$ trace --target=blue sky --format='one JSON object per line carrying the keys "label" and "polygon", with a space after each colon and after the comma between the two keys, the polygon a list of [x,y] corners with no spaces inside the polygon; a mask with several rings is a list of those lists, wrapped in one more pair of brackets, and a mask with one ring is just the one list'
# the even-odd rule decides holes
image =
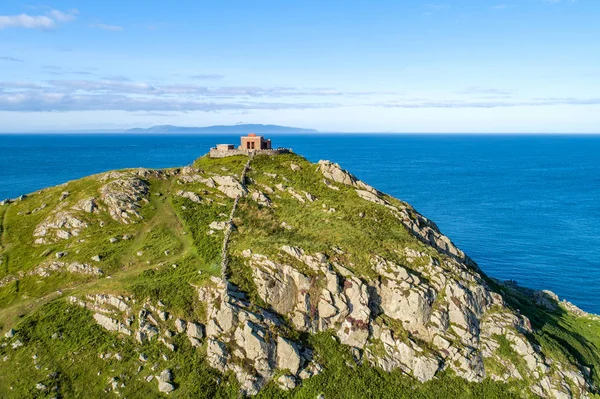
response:
{"label": "blue sky", "polygon": [[203,1],[105,0],[101,2],[58,0],[40,4],[27,1],[3,0],[0,5],[0,131],[8,132],[85,129],[106,129],[169,124],[193,126],[244,123],[268,123],[315,128],[327,131],[368,132],[600,132],[600,0],[456,0],[444,2],[392,1]]}

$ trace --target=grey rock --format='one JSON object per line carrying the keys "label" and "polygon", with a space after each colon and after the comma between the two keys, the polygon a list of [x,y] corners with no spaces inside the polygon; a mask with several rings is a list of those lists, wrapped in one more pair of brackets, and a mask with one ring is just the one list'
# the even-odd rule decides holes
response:
{"label": "grey rock", "polygon": [[210,223],[209,228],[213,230],[225,230],[228,224],[228,222],[223,222],[214,221]]}
{"label": "grey rock", "polygon": [[277,342],[277,368],[286,370],[285,369],[289,370],[291,374],[296,375],[300,367],[301,360],[297,346],[293,342],[281,337],[278,337]]}
{"label": "grey rock", "polygon": [[75,209],[81,210],[88,213],[94,213],[98,211],[98,206],[95,198],[88,198],[79,202],[75,207]]}
{"label": "grey rock", "polygon": [[259,204],[259,205],[267,207],[271,207],[272,206],[272,202],[269,197],[265,194],[259,191],[252,192],[251,199]]}
{"label": "grey rock", "polygon": [[181,333],[186,331],[187,325],[186,321],[181,319],[176,319],[175,322],[175,326],[178,333]]}
{"label": "grey rock", "polygon": [[232,176],[213,176],[212,179],[218,184],[217,188],[222,192],[229,197],[234,199],[238,197],[246,195],[248,192],[247,188]]}
{"label": "grey rock", "polygon": [[169,393],[175,390],[175,388],[171,383],[159,380],[158,381],[158,390],[163,393]]}
{"label": "grey rock", "polygon": [[[146,198],[149,193],[149,185],[143,180],[130,174],[129,176],[120,175],[117,179],[110,182],[105,185],[100,189],[102,201],[107,205],[110,216],[115,220],[124,224],[129,224],[141,218],[139,211],[142,200]],[[105,175],[106,179],[112,178],[110,173]]]}
{"label": "grey rock", "polygon": [[285,391],[290,390],[295,388],[297,384],[297,381],[295,377],[290,375],[281,375],[277,380],[278,385],[281,389]]}
{"label": "grey rock", "polygon": [[95,313],[93,316],[94,320],[101,326],[107,330],[122,333],[126,335],[131,335],[131,331],[127,329],[125,325],[121,323],[117,320],[111,318],[103,314]]}
{"label": "grey rock", "polygon": [[157,378],[161,381],[169,382],[172,381],[172,371],[169,369],[164,369],[161,373]]}
{"label": "grey rock", "polygon": [[180,197],[189,199],[191,201],[196,203],[200,203],[202,202],[202,198],[197,194],[193,192],[185,191],[180,190],[175,194]]}

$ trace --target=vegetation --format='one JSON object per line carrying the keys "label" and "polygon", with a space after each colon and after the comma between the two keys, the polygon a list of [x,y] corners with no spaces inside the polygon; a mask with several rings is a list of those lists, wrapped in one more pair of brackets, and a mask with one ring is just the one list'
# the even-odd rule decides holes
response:
{"label": "vegetation", "polygon": [[[197,288],[208,284],[220,271],[223,232],[209,227],[212,222],[226,221],[234,201],[204,180],[214,175],[233,175],[239,178],[247,158],[239,156],[220,159],[199,158],[191,174],[201,178],[184,181],[171,170],[164,176],[147,177],[150,193],[138,202],[141,219],[125,224],[113,219],[104,207],[94,214],[75,209],[77,204],[88,197],[101,198],[100,190],[106,181],[93,176],[37,192],[0,209],[0,329],[2,336],[13,327],[18,333],[14,339],[1,338],[0,396],[8,398],[59,397],[115,397],[113,390],[128,398],[160,397],[155,382],[145,381],[167,367],[173,370],[175,390],[168,396],[176,398],[237,398],[239,385],[233,374],[222,375],[207,365],[205,344],[194,349],[183,334],[171,338],[178,349],[165,355],[164,345],[156,340],[139,344],[131,337],[108,332],[94,322],[90,311],[68,303],[67,298],[101,293],[134,297],[137,308],[145,301],[162,303],[173,316],[191,320],[204,320],[207,305],[198,298]],[[337,191],[327,187],[313,164],[295,154],[254,157],[248,174],[249,190],[265,192],[274,202],[273,208],[265,208],[249,197],[241,198],[234,219],[236,230],[231,234],[229,265],[230,281],[244,291],[255,306],[268,307],[258,295],[252,272],[242,253],[246,250],[284,260],[309,275],[315,273],[280,249],[285,245],[299,246],[308,253],[327,252],[330,262],[340,262],[367,281],[377,276],[371,263],[374,254],[416,270],[420,260],[408,264],[403,249],[411,248],[443,261],[443,256],[416,239],[390,215],[389,209],[358,198],[354,189],[340,185]],[[428,383],[420,383],[398,370],[389,373],[353,358],[352,352],[328,332],[312,335],[295,331],[286,331],[314,351],[314,357],[324,370],[295,389],[284,393],[272,381],[257,398],[314,398],[321,393],[327,398],[507,398],[528,397],[527,380],[500,382],[489,379],[474,384],[445,371]],[[596,387],[600,387],[600,320],[577,316],[561,307],[553,311],[535,305],[527,293],[487,279],[487,284],[502,295],[510,307],[528,317],[533,327],[532,339],[553,359],[586,366]],[[59,211],[67,210],[87,225],[78,236],[33,245],[35,228]],[[90,264],[103,270],[102,276],[66,271],[64,267],[42,273],[39,268],[54,262]],[[505,337],[497,336],[499,357],[519,367],[523,362]],[[398,339],[408,340],[409,335],[400,322],[380,314],[376,322],[387,325]],[[180,190],[197,193],[202,199],[197,203],[178,194]],[[485,368],[501,372],[504,366],[501,362],[486,360]],[[372,351],[383,350],[380,342],[373,345]],[[13,349],[16,338],[24,345]],[[397,206],[404,205],[398,200],[388,199]],[[100,254],[101,262],[90,260]],[[292,172],[291,163],[301,168]],[[149,358],[141,363],[140,354]]]}

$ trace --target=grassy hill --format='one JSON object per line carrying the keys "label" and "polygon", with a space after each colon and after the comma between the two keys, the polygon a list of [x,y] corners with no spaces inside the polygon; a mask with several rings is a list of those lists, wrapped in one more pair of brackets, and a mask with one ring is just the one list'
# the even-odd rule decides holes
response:
{"label": "grassy hill", "polygon": [[490,279],[433,224],[404,202],[383,194],[330,163],[313,164],[294,154],[199,158],[191,167],[160,170],[132,169],[99,174],[40,191],[0,206],[0,366],[0,393],[7,398],[145,397],[202,397],[237,398],[240,394],[268,398],[330,398],[597,397],[600,382],[600,320],[556,301],[553,296]]}

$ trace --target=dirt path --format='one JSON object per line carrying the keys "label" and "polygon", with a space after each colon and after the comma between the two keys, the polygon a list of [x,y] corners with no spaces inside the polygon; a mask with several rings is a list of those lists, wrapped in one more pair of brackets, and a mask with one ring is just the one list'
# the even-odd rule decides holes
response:
{"label": "dirt path", "polygon": [[[225,284],[226,288],[229,286],[227,279],[228,255],[228,246],[230,239],[231,234],[234,228],[233,220],[241,195],[238,195],[235,199],[232,207],[224,234],[224,238],[223,243],[221,254],[221,278]],[[245,186],[247,171],[249,170],[253,155],[251,154],[241,174],[240,183]],[[226,289],[227,294],[227,288]]]}

